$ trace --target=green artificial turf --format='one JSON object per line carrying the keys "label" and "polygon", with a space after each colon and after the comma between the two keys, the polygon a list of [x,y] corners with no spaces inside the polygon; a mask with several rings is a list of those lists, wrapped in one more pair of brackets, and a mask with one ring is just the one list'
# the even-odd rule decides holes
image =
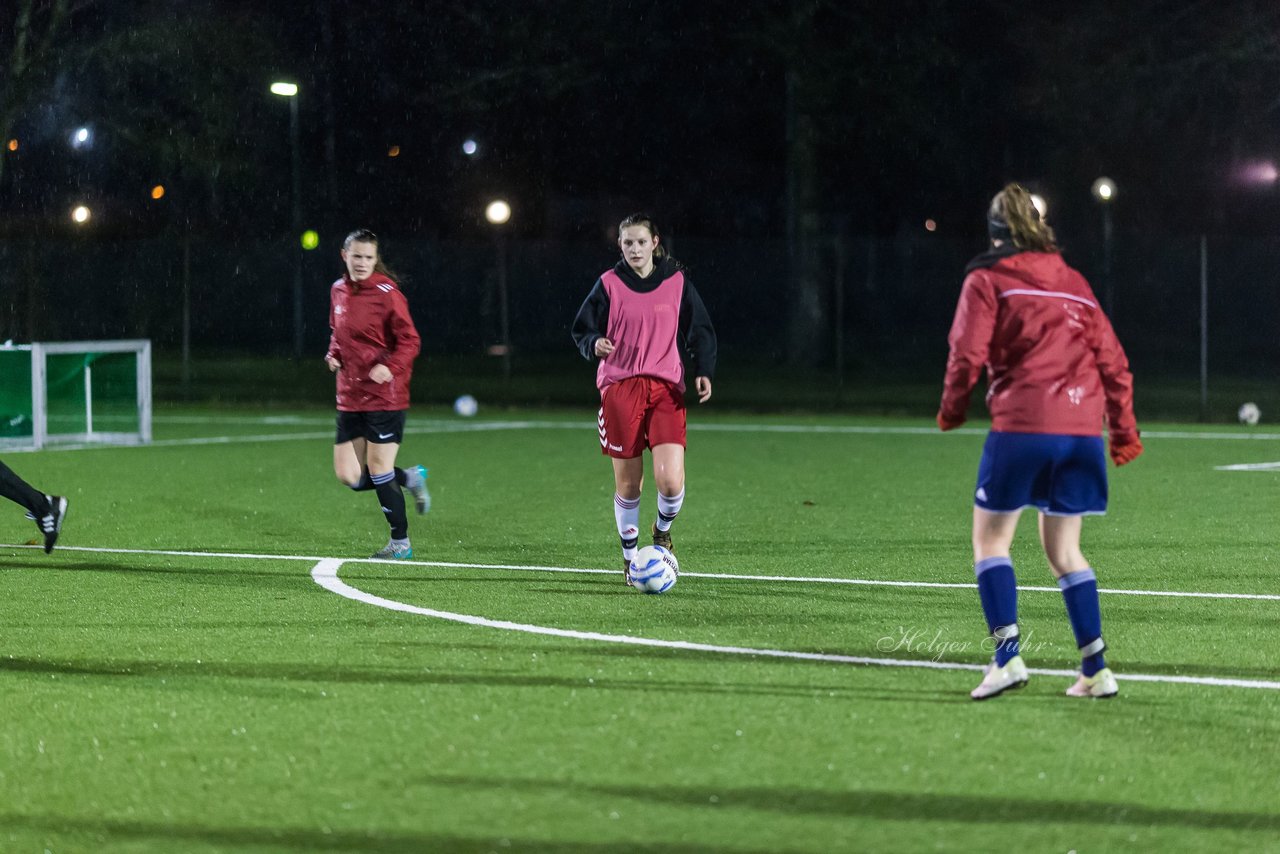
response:
{"label": "green artificial turf", "polygon": [[[4,454],[5,462],[38,486],[68,494],[72,509],[57,551],[0,546],[0,851],[674,851],[1275,850],[1280,843],[1280,804],[1275,797],[1280,690],[1160,681],[1178,676],[1280,684],[1280,601],[1103,593],[1104,628],[1122,695],[1107,702],[1062,697],[1078,659],[1057,590],[1024,589],[1020,596],[1025,656],[1035,673],[1027,688],[982,704],[967,699],[980,673],[907,664],[981,665],[987,657],[982,616],[973,587],[822,583],[826,579],[971,585],[970,497],[983,430],[938,434],[926,420],[693,413],[686,504],[674,530],[683,576],[670,594],[644,597],[621,584],[609,462],[600,456],[591,412],[510,411],[466,421],[432,408],[414,409],[400,463],[428,465],[434,509],[411,523],[414,563],[362,563],[387,537],[373,493],[350,493],[331,474],[331,413],[162,408],[153,446]],[[1214,466],[1280,461],[1280,437],[1266,429],[1144,424],[1148,454],[1112,475],[1111,513],[1086,521],[1084,546],[1104,589],[1277,595],[1280,471],[1219,471]],[[1054,588],[1027,516],[1014,555],[1023,588]],[[343,559],[337,576],[354,590],[434,614],[391,610],[324,590],[310,575],[321,558]],[[7,503],[0,540],[21,545],[37,531]],[[655,514],[652,484],[645,485],[642,526]],[[707,651],[726,646],[775,654]]]}

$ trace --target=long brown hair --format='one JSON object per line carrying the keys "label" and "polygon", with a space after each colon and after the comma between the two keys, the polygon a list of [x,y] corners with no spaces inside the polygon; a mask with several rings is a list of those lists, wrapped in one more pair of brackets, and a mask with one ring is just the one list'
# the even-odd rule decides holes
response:
{"label": "long brown hair", "polygon": [[994,196],[988,210],[988,223],[990,236],[1012,242],[1017,249],[1024,251],[1051,252],[1060,251],[1052,228],[1045,223],[1034,204],[1030,193],[1020,184],[1010,183]]}
{"label": "long brown hair", "polygon": [[[375,263],[374,271],[390,279],[398,285],[400,284],[400,277],[385,265],[379,246],[379,238],[371,230],[362,228],[349,233],[343,241],[342,247],[345,252],[353,242],[362,242],[374,245],[377,252],[377,259]],[[358,289],[358,283],[350,282],[354,289]]]}

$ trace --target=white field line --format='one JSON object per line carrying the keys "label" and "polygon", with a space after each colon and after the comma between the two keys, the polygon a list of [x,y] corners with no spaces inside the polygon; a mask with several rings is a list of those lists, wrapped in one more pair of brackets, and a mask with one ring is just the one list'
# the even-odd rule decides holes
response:
{"label": "white field line", "polygon": [[1215,470],[1224,471],[1280,471],[1280,461],[1277,462],[1242,464],[1215,466]]}
{"label": "white field line", "polygon": [[[718,653],[895,667],[981,671],[984,665],[922,660],[880,658],[706,644],[545,627],[429,609],[379,597],[350,586],[337,577],[339,568],[346,563],[386,564],[403,567],[411,566],[617,575],[616,570],[543,566],[424,561],[401,561],[245,553],[67,547],[59,551],[184,557],[306,561],[314,563],[310,576],[321,587],[349,599],[400,612],[411,613],[471,625],[543,635],[604,642]],[[977,585],[808,577],[762,576],[686,572],[684,576],[749,581],[834,583],[946,589],[972,588]],[[1280,690],[1280,682],[1150,674],[1127,674],[1116,678],[1128,681],[1137,681]],[[1280,596],[1261,594],[1204,593],[1171,591],[1100,590],[1099,592],[1165,596],[1190,596],[1203,598],[1280,600]],[[1029,669],[1030,674],[1072,677],[1072,670]],[[1024,591],[1057,592],[1057,587],[1021,587]],[[34,546],[0,546],[0,548],[39,548]]]}
{"label": "white field line", "polygon": [[[677,641],[558,628],[500,620],[421,607],[373,595],[347,584],[338,577],[338,570],[345,563],[342,559],[330,558],[318,562],[310,572],[317,585],[346,598],[390,610],[470,625],[538,635],[638,646],[714,653],[874,666],[948,670],[982,671],[984,665],[928,660],[881,658]],[[1151,674],[1127,674],[1116,677],[1123,681],[1138,681],[1271,690],[1280,690],[1280,682]],[[1028,668],[1028,672],[1037,675],[1070,677],[1076,675],[1074,670]]]}
{"label": "white field line", "polygon": [[[388,564],[398,566],[420,566],[442,568],[581,574],[602,574],[617,575],[620,570],[542,565],[457,562],[416,560],[410,561],[369,558],[334,558],[326,556],[169,550],[130,549],[70,546],[59,546],[58,551],[117,554],[319,562],[325,560],[338,560],[344,563]],[[791,576],[681,571],[681,576],[687,578],[703,578],[750,582],[806,583],[929,589],[976,589],[976,583],[955,583],[827,577]],[[1119,595],[1265,601],[1280,601],[1280,594],[1098,588],[1100,593]],[[1018,591],[1060,593],[1059,587],[1019,585]],[[0,548],[11,548],[35,550],[42,547],[13,544],[0,544]]]}
{"label": "white field line", "polygon": [[[695,432],[711,432],[832,435],[920,435],[941,437],[945,435],[935,427],[831,425],[707,424],[689,424],[688,430]],[[407,435],[542,429],[595,431],[595,422],[528,420],[480,421],[438,419],[421,421],[406,428]],[[108,446],[92,443],[55,444],[45,447],[45,451],[70,451],[111,447],[176,447],[333,439],[332,429],[323,431],[199,437],[154,440],[147,446]],[[1280,440],[1280,433],[1146,431],[1143,438],[1200,440]],[[322,422],[286,417],[264,417],[259,419],[210,417],[205,423],[304,424]],[[950,433],[954,435],[986,435],[986,428],[961,428]],[[173,423],[192,423],[185,417],[172,417]],[[29,448],[6,449],[6,453],[29,452]],[[1239,470],[1235,467],[1219,467],[1225,470]]]}

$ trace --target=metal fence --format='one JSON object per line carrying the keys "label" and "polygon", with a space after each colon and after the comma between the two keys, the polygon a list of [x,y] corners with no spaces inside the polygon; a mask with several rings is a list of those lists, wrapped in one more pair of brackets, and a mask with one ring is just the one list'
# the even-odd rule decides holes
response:
{"label": "metal fence", "polygon": [[[0,243],[0,341],[150,338],[161,353],[182,347],[187,309],[190,345],[200,350],[289,354],[293,345],[293,243],[231,243],[193,239],[188,249],[181,241],[62,242],[15,240]],[[1113,321],[1140,377],[1195,377],[1205,352],[1210,375],[1272,378],[1280,374],[1280,242],[1209,238],[1204,244],[1207,261],[1207,321],[1202,342],[1202,241],[1196,236],[1118,244],[1110,279],[1103,279],[1097,258],[1066,255],[1089,278],[1103,303],[1110,294]],[[891,367],[937,379],[945,356],[947,333],[965,263],[979,247],[930,235],[883,239],[852,237],[823,244],[825,323],[809,332],[824,342],[825,368],[851,371]],[[711,311],[721,343],[722,361],[774,364],[789,360],[787,253],[784,243],[688,239],[674,246]],[[477,354],[502,340],[497,248],[494,244],[392,240],[384,248],[391,266],[400,274],[428,354]],[[516,241],[505,247],[510,308],[510,341],[517,353],[573,354],[569,331],[573,316],[598,274],[617,258],[609,245]],[[336,247],[326,246],[305,256],[304,345],[317,359],[327,343],[328,287],[341,270]]]}

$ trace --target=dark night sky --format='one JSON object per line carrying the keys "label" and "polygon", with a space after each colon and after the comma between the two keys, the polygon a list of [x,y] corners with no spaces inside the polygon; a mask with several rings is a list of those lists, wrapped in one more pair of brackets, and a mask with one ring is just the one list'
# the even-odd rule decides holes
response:
{"label": "dark night sky", "polygon": [[[786,229],[790,144],[798,120],[813,128],[818,187],[812,206],[828,224],[838,218],[860,232],[891,234],[934,217],[951,234],[980,235],[982,205],[1006,180],[1022,180],[1051,199],[1051,219],[1078,230],[1097,215],[1087,187],[1101,173],[1118,181],[1117,219],[1146,232],[1269,231],[1276,211],[1274,178],[1249,187],[1239,176],[1276,158],[1280,15],[1271,3],[1085,2],[1014,7],[994,2],[704,2],[685,4],[556,2],[274,3],[120,0],[88,5],[48,60],[42,88],[19,109],[13,134],[23,142],[0,181],[0,214],[11,228],[30,227],[73,196],[95,196],[124,232],[152,232],[185,218],[213,231],[271,233],[288,224],[288,108],[265,91],[274,75],[299,81],[305,220],[320,227],[359,220],[392,232],[450,236],[478,234],[482,201],[494,192],[509,196],[519,214],[514,227],[526,236],[591,237],[626,210],[645,207],[691,234],[781,238]],[[93,149],[70,152],[65,135],[79,122],[95,129]],[[161,204],[144,195],[158,181],[170,190]],[[466,138],[479,142],[478,157],[461,153]]]}

